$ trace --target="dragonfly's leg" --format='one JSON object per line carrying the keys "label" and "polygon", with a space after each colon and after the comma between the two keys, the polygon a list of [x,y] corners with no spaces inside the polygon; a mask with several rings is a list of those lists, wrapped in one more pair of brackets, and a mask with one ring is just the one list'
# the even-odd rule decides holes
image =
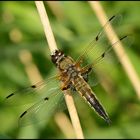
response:
{"label": "dragonfly's leg", "polygon": [[67,85],[63,85],[62,87],[61,85],[61,90],[66,90],[70,87]]}
{"label": "dragonfly's leg", "polygon": [[76,91],[75,87],[71,84],[73,83],[69,83],[67,86],[63,86],[62,85],[61,90],[64,90],[62,91],[69,89],[74,92]]}
{"label": "dragonfly's leg", "polygon": [[80,66],[83,62],[84,58],[82,56],[75,64],[76,67],[80,67]]}
{"label": "dragonfly's leg", "polygon": [[89,74],[91,72],[92,68],[93,67],[86,67],[82,68],[80,72],[81,72],[81,75],[86,73]]}
{"label": "dragonfly's leg", "polygon": [[63,82],[61,86],[61,90],[68,90],[66,89],[70,88],[70,81],[68,80],[64,82]]}
{"label": "dragonfly's leg", "polygon": [[91,72],[92,68],[90,67],[86,68],[85,68],[80,71],[82,76],[87,83],[88,80],[88,74]]}

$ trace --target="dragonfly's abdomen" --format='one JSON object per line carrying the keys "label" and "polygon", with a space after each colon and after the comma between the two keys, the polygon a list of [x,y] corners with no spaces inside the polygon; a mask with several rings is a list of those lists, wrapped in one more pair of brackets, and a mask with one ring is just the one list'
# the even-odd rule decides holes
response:
{"label": "dragonfly's abdomen", "polygon": [[75,78],[74,83],[76,89],[81,95],[85,100],[87,102],[88,102],[91,107],[94,108],[95,111],[106,121],[108,122],[106,123],[110,123],[111,122],[108,116],[100,102],[99,102],[97,98],[94,94],[92,90],[88,84],[87,84],[83,78],[79,76],[80,77]]}

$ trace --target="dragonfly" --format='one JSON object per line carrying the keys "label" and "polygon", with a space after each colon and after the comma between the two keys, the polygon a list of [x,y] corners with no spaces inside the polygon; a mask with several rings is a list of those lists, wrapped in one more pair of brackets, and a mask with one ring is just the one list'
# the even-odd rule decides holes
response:
{"label": "dragonfly", "polygon": [[[93,53],[99,46],[98,44],[103,41],[104,41],[105,35],[105,30],[109,25],[114,23],[119,20],[117,15],[113,15],[106,23],[101,29],[95,37],[84,50],[82,54],[75,60],[60,50],[55,50],[51,56],[51,60],[52,62],[56,67],[58,71],[58,74],[43,81],[41,81],[35,84],[30,86],[14,92],[5,97],[5,102],[15,102],[17,101],[13,99],[20,94],[28,96],[42,88],[46,87],[47,89],[48,90],[44,91],[49,93],[48,95],[42,98],[22,113],[19,117],[19,123],[24,125],[24,122],[25,124],[27,120],[35,120],[36,123],[35,115],[39,114],[39,111],[42,111],[43,114],[47,114],[48,110],[51,111],[51,110],[54,106],[54,104],[57,104],[58,100],[63,101],[61,100],[64,96],[64,92],[62,91],[68,90],[75,91],[84,99],[86,103],[88,103],[93,110],[102,118],[109,124],[111,124],[111,121],[108,114],[88,83],[88,76],[89,78],[91,72],[95,69],[97,64],[102,61],[103,61],[105,57],[110,53],[114,46],[120,42],[122,42],[128,38],[128,35],[123,36],[117,40],[117,41],[112,44],[103,44],[107,46],[105,48],[103,45],[104,49],[104,50],[100,52],[99,56],[96,57],[94,61],[89,64],[82,66],[82,64],[89,53]],[[51,83],[56,84],[56,88],[51,88],[50,83],[51,86]]]}

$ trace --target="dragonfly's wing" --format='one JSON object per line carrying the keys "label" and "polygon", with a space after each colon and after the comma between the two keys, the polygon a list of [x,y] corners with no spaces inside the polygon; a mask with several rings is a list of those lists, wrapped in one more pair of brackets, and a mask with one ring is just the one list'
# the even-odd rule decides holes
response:
{"label": "dragonfly's wing", "polygon": [[[4,104],[12,106],[13,105],[21,105],[32,102],[37,100],[45,94],[47,95],[52,93],[54,89],[54,88],[58,88],[59,87],[59,83],[58,76],[55,76],[51,77],[45,80],[39,82],[35,84],[30,86],[14,92],[5,97],[4,102]],[[40,93],[42,94],[37,94]]]}
{"label": "dragonfly's wing", "polygon": [[[95,66],[105,60],[109,55],[111,56],[113,52],[114,51],[112,51],[114,47],[117,47],[117,44],[121,42],[123,44],[128,47],[131,46],[131,45],[133,41],[133,37],[130,35],[126,35],[120,38],[118,39],[120,40],[118,40],[112,44],[108,44],[110,43],[102,45],[103,47],[103,49],[99,49],[98,52],[99,53],[96,53],[93,57],[92,63],[87,65],[88,66],[86,66],[83,68],[89,67],[93,67],[94,70]],[[122,56],[123,58],[123,54],[122,52]]]}
{"label": "dragonfly's wing", "polygon": [[[133,37],[131,35],[127,35],[122,37],[121,38],[112,44],[108,43],[110,42],[101,45],[99,46],[98,44],[98,49],[97,47],[96,52],[91,53],[92,57],[92,62],[83,67],[83,71],[84,69],[88,69],[90,68],[92,69],[91,73],[93,74],[93,79],[91,80],[93,84],[92,84],[93,86],[98,84],[100,79],[98,74],[96,73],[100,73],[97,71],[101,71],[105,70],[105,67],[110,67],[113,63],[113,65],[117,64],[118,60],[119,59],[115,58],[115,53],[114,55],[113,48],[118,46],[116,45],[121,42],[122,44],[128,48],[129,47],[130,47],[133,41]],[[122,58],[124,54],[122,52]]]}
{"label": "dragonfly's wing", "polygon": [[62,90],[56,89],[52,94],[48,96],[43,98],[38,102],[22,113],[19,117],[19,126],[26,126],[31,124],[40,122],[41,121],[48,121],[48,120],[52,115],[52,114],[56,112],[56,109],[58,112],[57,108],[58,110],[60,106],[59,103],[62,105],[62,102],[64,102],[64,96],[62,92],[60,91]]}
{"label": "dragonfly's wing", "polygon": [[91,52],[94,53],[92,52],[96,53],[96,48],[98,48],[98,44],[101,43],[103,44],[106,43],[107,39],[108,40],[105,34],[105,30],[107,30],[109,26],[110,25],[114,26],[120,23],[122,19],[122,16],[120,15],[115,15],[113,16],[112,16],[100,30],[97,35],[96,35],[94,39],[92,39],[92,41],[88,44],[90,45],[86,46],[85,50],[83,52],[78,58],[76,61],[76,63],[81,63],[85,57],[89,55]]}

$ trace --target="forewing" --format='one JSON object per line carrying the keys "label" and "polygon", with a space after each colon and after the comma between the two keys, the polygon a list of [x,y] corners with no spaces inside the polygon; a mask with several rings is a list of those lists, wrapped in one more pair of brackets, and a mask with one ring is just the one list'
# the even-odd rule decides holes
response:
{"label": "forewing", "polygon": [[33,102],[38,100],[42,97],[46,95],[49,95],[52,91],[54,88],[58,88],[59,86],[59,81],[57,76],[52,76],[54,77],[51,77],[45,80],[39,82],[35,84],[30,86],[16,91],[12,93],[5,97],[4,101],[3,101],[5,105],[12,106],[18,105],[22,105]]}
{"label": "forewing", "polygon": [[92,40],[89,44],[88,47],[87,45],[83,52],[78,58],[76,61],[76,63],[79,63],[85,59],[87,55],[88,57],[90,53],[96,53],[96,52],[98,49],[98,44],[103,44],[108,40],[105,33],[105,29],[106,31],[110,25],[115,26],[116,26],[121,23],[122,19],[122,16],[120,15],[115,15],[111,17],[106,23],[99,31],[97,35]]}
{"label": "forewing", "polygon": [[[111,45],[108,41],[108,43],[102,44],[99,46],[99,44],[97,50],[96,48],[96,53],[91,53],[92,57],[91,55],[92,58],[90,59],[93,61],[82,68],[85,69],[91,68],[92,69],[91,73],[93,76],[91,79],[90,73],[88,77],[90,77],[90,83],[92,80],[92,86],[97,85],[100,81],[100,77],[102,77],[102,74],[100,73],[105,73],[103,72],[107,69],[105,68],[110,69],[112,69],[110,72],[112,72],[113,69],[111,67],[111,66],[113,67],[114,66],[115,68],[116,63],[117,65],[119,61],[117,60],[120,60],[116,58],[114,53],[113,48],[118,47],[118,44],[121,42],[125,48],[129,48],[134,40],[133,36],[129,35],[126,35],[122,37],[118,40],[112,44]],[[121,52],[121,58],[123,58],[124,52]]]}

